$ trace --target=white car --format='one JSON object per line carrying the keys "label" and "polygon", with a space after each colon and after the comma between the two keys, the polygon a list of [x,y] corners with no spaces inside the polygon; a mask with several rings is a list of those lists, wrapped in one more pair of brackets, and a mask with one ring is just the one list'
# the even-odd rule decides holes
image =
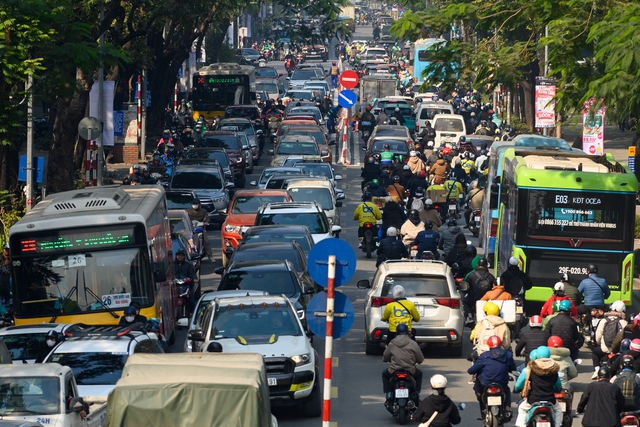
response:
{"label": "white car", "polygon": [[316,202],[285,202],[281,203],[268,203],[264,205],[259,209],[254,225],[303,225],[307,227],[313,238],[315,244],[324,239],[337,236],[342,230],[339,225],[330,225],[326,215],[321,206]]}
{"label": "white car", "polygon": [[316,201],[323,209],[331,225],[340,225],[340,213],[339,209],[343,204],[337,199],[345,197],[343,192],[340,197],[329,179],[323,178],[306,178],[296,179],[290,182],[287,186],[287,191],[290,195],[293,202],[311,202]]}
{"label": "white car", "polygon": [[30,363],[34,363],[42,350],[46,348],[45,337],[51,331],[55,331],[60,337],[71,324],[42,323],[29,325],[11,326],[0,329],[0,339],[4,341],[11,355],[12,360],[14,364]]}
{"label": "white car", "polygon": [[290,300],[283,296],[245,296],[234,298],[225,298],[223,302],[215,300],[207,306],[203,315],[202,328],[192,330],[189,335],[190,339],[201,343],[201,348],[206,351],[215,346],[222,347],[223,353],[238,353],[253,352],[263,355],[266,368],[272,406],[301,404],[303,415],[311,417],[319,417],[322,411],[322,398],[319,385],[319,359]]}
{"label": "white car", "polygon": [[467,132],[465,122],[463,116],[456,114],[436,114],[431,121],[432,126],[436,133],[435,147],[438,147],[447,143],[455,145],[458,141],[460,136],[465,136]]}

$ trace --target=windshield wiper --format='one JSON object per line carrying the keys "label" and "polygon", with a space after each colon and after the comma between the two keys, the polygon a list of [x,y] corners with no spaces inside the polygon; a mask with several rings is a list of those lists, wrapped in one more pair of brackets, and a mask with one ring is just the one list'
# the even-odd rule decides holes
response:
{"label": "windshield wiper", "polygon": [[117,319],[121,317],[117,314],[109,307],[90,289],[86,287],[86,282],[84,272],[83,270],[83,284],[85,295],[85,300],[87,300],[86,295],[87,293],[103,306],[115,319]]}

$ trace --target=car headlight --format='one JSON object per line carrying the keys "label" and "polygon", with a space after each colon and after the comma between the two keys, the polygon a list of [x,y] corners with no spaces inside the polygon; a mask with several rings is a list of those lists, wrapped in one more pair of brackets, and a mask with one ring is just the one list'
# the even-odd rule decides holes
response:
{"label": "car headlight", "polygon": [[309,353],[306,354],[296,355],[291,358],[296,364],[296,366],[301,366],[307,364],[311,362],[311,358]]}
{"label": "car headlight", "polygon": [[240,233],[241,226],[237,226],[228,224],[225,227],[225,231],[229,233]]}
{"label": "car headlight", "polygon": [[215,203],[223,202],[224,200],[224,198],[222,197],[217,197],[219,198],[214,198],[211,200]]}

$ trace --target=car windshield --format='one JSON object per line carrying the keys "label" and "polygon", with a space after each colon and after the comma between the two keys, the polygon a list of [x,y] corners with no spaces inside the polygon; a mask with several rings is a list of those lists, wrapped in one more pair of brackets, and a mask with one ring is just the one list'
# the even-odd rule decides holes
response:
{"label": "car windshield", "polygon": [[295,70],[291,76],[291,80],[310,80],[311,78],[316,77],[316,75],[315,71],[311,70]]}
{"label": "car windshield", "polygon": [[261,206],[267,203],[278,202],[287,202],[285,195],[274,195],[270,196],[266,195],[261,195],[259,196],[237,196],[234,200],[231,212],[237,214],[251,214],[256,213]]}
{"label": "car windshield", "polygon": [[375,131],[375,137],[383,136],[394,137],[407,137],[407,133],[406,128],[402,127],[393,127],[395,128],[391,128],[377,129]]}
{"label": "car windshield", "polygon": [[222,120],[220,124],[220,130],[227,130],[237,132],[242,132],[248,135],[254,135],[253,126],[248,122],[242,122],[226,121]]}
{"label": "car windshield", "polygon": [[431,119],[437,114],[449,114],[453,111],[446,109],[431,107],[422,108],[419,119],[423,120],[426,119]]}
{"label": "car windshield", "polygon": [[204,135],[197,146],[204,147],[221,148],[235,150],[240,150],[238,139],[235,135],[226,135],[210,136]]}
{"label": "car windshield", "polygon": [[0,339],[4,341],[11,355],[12,360],[25,360],[37,359],[41,350],[47,348],[45,342],[46,333],[30,333],[26,332],[20,334],[0,335]]}
{"label": "car windshield", "polygon": [[220,165],[224,167],[228,166],[227,156],[224,151],[200,151],[194,150],[196,151],[187,151],[184,156],[185,159],[202,159],[217,160]]}
{"label": "car windshield", "polygon": [[115,385],[117,380],[121,378],[123,368],[128,357],[128,353],[96,352],[85,352],[81,353],[56,353],[50,356],[47,362],[57,363],[71,368],[78,385]]}
{"label": "car windshield", "polygon": [[183,172],[178,171],[174,177],[172,183],[173,188],[204,189],[222,189],[222,182],[221,178],[218,174],[211,172],[199,172],[195,171]]}
{"label": "car windshield", "polygon": [[298,100],[300,99],[305,100],[309,100],[314,97],[313,91],[309,90],[302,90],[300,91],[288,91],[285,93],[285,97]]}
{"label": "car windshield", "polygon": [[250,243],[269,242],[279,243],[288,242],[295,242],[299,244],[304,253],[308,253],[311,249],[312,242],[306,234],[275,230],[268,230],[270,231],[265,231],[254,234],[246,234],[242,237],[245,243],[252,242]]}
{"label": "car windshield", "polygon": [[221,305],[216,313],[213,325],[209,339],[241,338],[249,342],[260,342],[264,340],[264,344],[273,342],[273,336],[301,336],[302,332],[293,312],[287,306],[267,304],[260,304],[249,308],[232,305]]}
{"label": "car windshield", "polygon": [[326,234],[328,231],[328,227],[323,214],[319,213],[309,213],[296,212],[292,213],[284,213],[264,214],[260,216],[259,225],[302,225],[306,226],[311,234]]}
{"label": "car windshield", "polygon": [[254,108],[227,108],[225,111],[225,118],[247,118],[251,120],[257,119],[259,116],[259,112]]}
{"label": "car windshield", "polygon": [[400,285],[404,287],[407,297],[425,296],[446,297],[450,297],[449,287],[445,277],[420,275],[388,275],[385,279],[381,293],[384,296],[392,296],[393,287]]}
{"label": "car windshield", "polygon": [[320,110],[316,108],[304,107],[295,107],[290,111],[290,115],[305,115],[316,116],[318,119],[321,115]]}
{"label": "car windshield", "polygon": [[322,130],[318,128],[299,128],[295,126],[291,126],[286,133],[287,136],[302,135],[307,135],[313,137],[318,145],[325,145],[326,143],[324,138],[324,134]]}
{"label": "car windshield", "polygon": [[412,113],[412,109],[411,108],[407,108],[400,106],[388,106],[384,108],[385,113],[389,116],[391,116],[395,113],[395,109],[398,108],[403,116],[404,117],[410,117]]}
{"label": "car windshield", "polygon": [[278,87],[276,83],[256,83],[256,90],[263,91],[264,91],[268,93],[278,93]]}
{"label": "car windshield", "polygon": [[170,217],[169,219],[171,234],[173,234],[187,231],[187,226],[185,222],[184,217],[180,216],[178,217]]}
{"label": "car windshield", "polygon": [[408,150],[405,142],[389,140],[390,141],[378,141],[374,142],[371,151],[374,152],[380,152],[384,151],[384,146],[389,145],[390,151],[395,152],[404,152]]}
{"label": "car windshield", "polygon": [[191,203],[194,197],[189,194],[176,194],[166,193],[167,207],[169,209],[191,209]]}
{"label": "car windshield", "polygon": [[261,184],[265,184],[271,176],[276,175],[301,175],[302,173],[301,171],[287,170],[269,169],[265,169],[261,175],[259,183]]}
{"label": "car windshield", "polygon": [[260,67],[255,69],[255,76],[258,77],[278,77],[278,72],[273,68],[260,68]]}
{"label": "car windshield", "polygon": [[314,142],[286,142],[282,141],[278,146],[276,153],[278,155],[292,155],[296,154],[303,155],[319,155],[317,144]]}
{"label": "car windshield", "polygon": [[288,190],[294,202],[311,202],[316,201],[325,210],[329,210],[333,209],[333,198],[329,188],[307,188],[303,187],[297,188],[293,188],[289,187]]}
{"label": "car windshield", "polygon": [[247,290],[264,291],[274,295],[284,294],[288,297],[294,297],[299,291],[295,276],[288,270],[283,268],[276,270],[270,267],[265,268],[255,267],[257,268],[235,270],[229,271],[222,279],[217,291],[230,290]]}
{"label": "car windshield", "polygon": [[290,247],[286,248],[281,248],[262,250],[258,251],[254,250],[241,250],[243,245],[242,244],[233,254],[231,262],[254,261],[279,261],[285,259],[292,263],[297,272],[304,272],[304,267],[300,258],[299,253],[296,249]]}
{"label": "car windshield", "polygon": [[241,50],[244,55],[260,55],[260,54],[257,50],[250,48],[245,48]]}
{"label": "car windshield", "polygon": [[435,121],[434,130],[436,131],[453,132],[463,132],[463,122],[459,119],[446,119],[442,118]]}
{"label": "car windshield", "polygon": [[[0,416],[17,416],[54,415],[62,413],[60,409],[61,404],[60,385],[60,380],[56,377],[35,377],[33,376],[21,377],[10,375],[0,379]],[[20,423],[11,425],[23,425]],[[48,419],[41,419],[43,422]]]}
{"label": "car windshield", "polygon": [[297,163],[293,165],[297,167],[301,167],[304,173],[309,175],[313,177],[314,176],[321,176],[329,178],[332,178],[332,173],[331,168],[328,164],[324,163]]}

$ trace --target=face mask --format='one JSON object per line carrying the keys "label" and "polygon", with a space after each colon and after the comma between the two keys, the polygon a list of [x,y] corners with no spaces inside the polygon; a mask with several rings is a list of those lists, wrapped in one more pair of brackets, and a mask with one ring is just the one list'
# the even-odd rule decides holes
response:
{"label": "face mask", "polygon": [[55,344],[56,343],[55,340],[46,340],[46,344],[50,347],[53,347]]}
{"label": "face mask", "polygon": [[130,323],[134,321],[135,317],[136,316],[125,316],[125,320]]}
{"label": "face mask", "polygon": [[193,207],[192,208],[197,210],[199,207],[200,206],[195,204],[191,206]]}

